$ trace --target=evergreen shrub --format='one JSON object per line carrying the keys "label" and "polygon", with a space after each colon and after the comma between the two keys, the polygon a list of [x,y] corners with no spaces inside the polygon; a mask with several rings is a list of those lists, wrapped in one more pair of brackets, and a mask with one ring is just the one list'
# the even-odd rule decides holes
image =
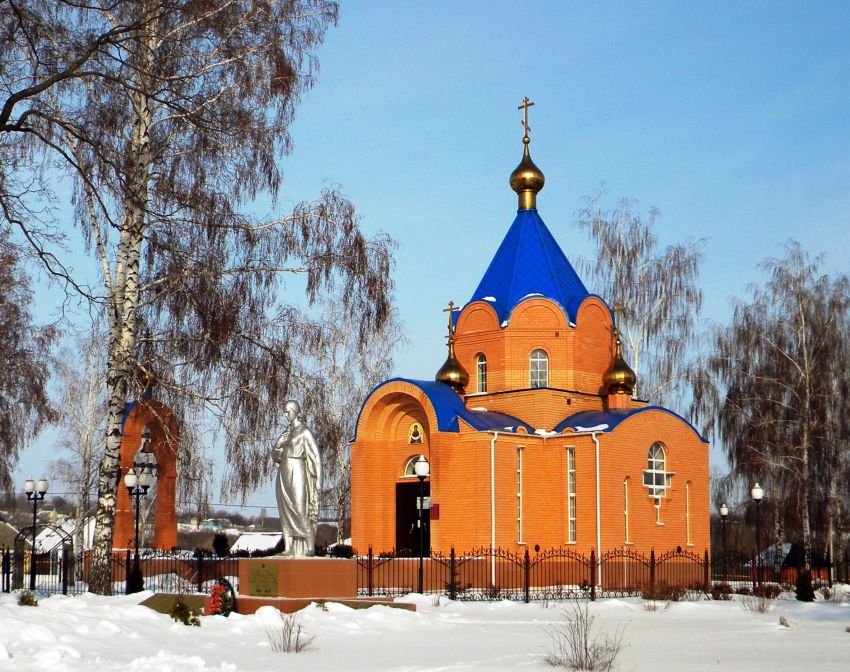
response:
{"label": "evergreen shrub", "polygon": [[230,553],[230,544],[226,535],[222,533],[216,533],[213,538],[212,545],[214,554],[219,557],[227,557]]}
{"label": "evergreen shrub", "polygon": [[796,583],[796,598],[798,601],[811,602],[815,600],[815,593],[812,581],[811,573],[808,571],[803,571],[798,575]]}
{"label": "evergreen shrub", "polygon": [[171,610],[170,615],[174,621],[193,626],[200,627],[201,624],[199,616],[192,611],[183,601],[178,599],[175,602]]}

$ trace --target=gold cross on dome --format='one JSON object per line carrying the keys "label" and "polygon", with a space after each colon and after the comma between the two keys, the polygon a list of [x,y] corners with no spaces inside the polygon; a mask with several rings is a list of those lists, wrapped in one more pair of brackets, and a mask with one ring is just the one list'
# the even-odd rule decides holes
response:
{"label": "gold cross on dome", "polygon": [[460,307],[455,305],[453,301],[449,301],[448,308],[442,310],[449,313],[448,319],[449,333],[453,335],[453,313],[460,311]]}
{"label": "gold cross on dome", "polygon": [[529,137],[530,127],[528,124],[528,109],[536,103],[530,102],[528,97],[523,97],[523,104],[516,109],[523,110],[523,119],[522,123],[524,128],[524,137],[527,138]]}
{"label": "gold cross on dome", "polygon": [[615,335],[620,334],[620,328],[619,326],[622,319],[626,312],[626,308],[623,304],[619,303],[615,303],[611,310],[614,314],[614,329]]}

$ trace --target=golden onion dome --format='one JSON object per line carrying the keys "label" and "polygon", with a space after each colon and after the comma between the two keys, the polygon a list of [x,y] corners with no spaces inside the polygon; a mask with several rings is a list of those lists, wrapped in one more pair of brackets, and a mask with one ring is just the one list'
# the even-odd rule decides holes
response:
{"label": "golden onion dome", "polygon": [[465,393],[465,389],[469,381],[469,375],[456,358],[454,354],[453,344],[450,344],[450,351],[448,357],[436,374],[435,379],[438,382],[442,382],[448,385],[457,391],[461,395]]}
{"label": "golden onion dome", "polygon": [[461,395],[465,393],[465,389],[469,381],[469,375],[456,358],[454,348],[454,337],[453,314],[459,309],[454,306],[453,302],[449,302],[449,308],[444,311],[449,313],[448,318],[448,357],[435,376],[435,381],[447,384]]}
{"label": "golden onion dome", "polygon": [[529,137],[524,137],[523,142],[525,143],[523,157],[520,163],[511,174],[509,182],[511,187],[519,196],[519,209],[536,209],[536,194],[541,191],[545,183],[545,177],[542,172],[531,159],[528,145]]}
{"label": "golden onion dome", "polygon": [[622,355],[621,348],[621,340],[619,334],[616,339],[615,360],[612,368],[606,375],[606,384],[609,394],[619,393],[624,394],[632,394],[636,385],[637,379],[636,374],[625,361]]}

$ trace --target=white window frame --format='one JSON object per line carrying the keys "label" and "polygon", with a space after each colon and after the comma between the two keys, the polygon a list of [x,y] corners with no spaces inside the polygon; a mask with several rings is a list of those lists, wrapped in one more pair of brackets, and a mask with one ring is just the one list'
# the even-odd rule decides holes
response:
{"label": "white window frame", "polygon": [[544,349],[536,348],[531,353],[529,357],[529,388],[541,388],[548,387],[548,354]]}
{"label": "white window frame", "polygon": [[689,495],[691,482],[689,480],[685,485],[685,519],[686,541],[686,546],[694,546],[691,539],[690,522]]}
{"label": "white window frame", "polygon": [[625,477],[623,482],[624,490],[624,544],[631,544],[629,525],[629,478]]}
{"label": "white window frame", "polygon": [[414,468],[414,463],[419,460],[420,454],[417,454],[410,457],[405,463],[402,473],[401,477],[406,478],[417,478]]}
{"label": "white window frame", "polygon": [[516,469],[517,477],[517,543],[524,544],[523,538],[522,517],[523,502],[522,481],[522,455],[524,447],[522,446],[517,446],[517,465]]}
{"label": "white window frame", "polygon": [[567,510],[566,539],[568,544],[575,544],[577,536],[576,481],[575,456],[575,448],[572,446],[566,446],[566,460]]}
{"label": "white window frame", "polygon": [[476,359],[477,387],[477,393],[487,393],[487,359],[485,353],[479,353]]}
{"label": "white window frame", "polygon": [[647,469],[643,471],[643,485],[647,488],[649,497],[656,499],[656,506],[660,506],[660,499],[666,497],[666,493],[671,485],[671,478],[673,473],[666,470],[667,460],[666,448],[659,442],[654,442],[650,447],[647,457]]}

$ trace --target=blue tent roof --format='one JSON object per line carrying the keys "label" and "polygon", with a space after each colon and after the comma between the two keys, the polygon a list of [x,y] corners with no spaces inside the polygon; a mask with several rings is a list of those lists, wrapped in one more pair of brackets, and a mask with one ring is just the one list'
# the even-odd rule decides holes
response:
{"label": "blue tent roof", "polygon": [[467,408],[459,395],[450,387],[446,384],[434,381],[425,381],[400,378],[394,378],[383,382],[374,388],[368,396],[361,407],[353,441],[356,437],[357,427],[363,408],[368,400],[378,389],[391,382],[406,382],[419,388],[425,393],[432,405],[437,416],[438,431],[459,432],[459,419],[463,420],[474,429],[480,431],[514,431],[520,426],[524,427],[529,433],[534,433],[534,428],[522,421],[512,416],[496,412],[471,410]]}
{"label": "blue tent roof", "polygon": [[508,320],[514,307],[529,295],[541,295],[558,303],[573,323],[579,304],[590,294],[539,215],[536,209],[521,209],[518,213],[470,301],[485,301],[493,305],[501,322]]}
{"label": "blue tent roof", "polygon": [[673,411],[659,406],[648,406],[640,408],[624,409],[614,409],[606,411],[583,411],[569,416],[554,427],[554,431],[561,433],[568,429],[576,431],[586,431],[593,428],[606,427],[597,431],[609,432],[626,419],[640,413],[653,410],[668,413],[688,425],[699,437],[704,442],[708,443],[698,430],[689,422]]}

